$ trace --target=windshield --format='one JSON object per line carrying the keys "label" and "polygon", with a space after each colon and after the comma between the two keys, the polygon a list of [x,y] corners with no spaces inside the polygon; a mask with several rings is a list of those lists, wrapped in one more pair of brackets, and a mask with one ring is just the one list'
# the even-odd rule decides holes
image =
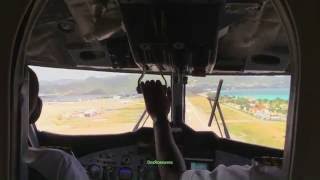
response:
{"label": "windshield", "polygon": [[[112,134],[128,132],[139,129],[141,127],[152,127],[152,122],[146,113],[144,115],[145,107],[142,95],[136,92],[137,81],[140,76],[139,74],[100,72],[51,68],[38,67],[30,66],[36,73],[39,79],[40,89],[39,95],[43,101],[43,107],[41,115],[36,124],[38,130],[51,132],[61,134],[77,135],[96,134]],[[164,82],[160,75],[145,75],[143,80],[152,79],[158,79]],[[168,83],[170,83],[170,78],[166,77]]]}
{"label": "windshield", "polygon": [[[115,134],[135,131],[142,127],[152,127],[152,121],[146,112],[142,95],[136,92],[137,81],[141,74],[101,72],[37,67],[31,67],[38,76],[40,84],[40,96],[43,101],[43,109],[40,117],[36,124],[38,130],[62,134],[77,135],[100,134]],[[211,131],[222,137],[244,142],[278,148],[283,148],[284,144],[290,85],[290,76],[207,76],[205,77],[189,77],[186,87],[186,124],[196,131]],[[146,75],[142,80],[158,79],[164,82],[160,75]],[[170,84],[170,78],[166,77],[168,84]],[[219,91],[219,81],[222,86]],[[211,120],[211,127],[207,126]]]}
{"label": "windshield", "polygon": [[[208,76],[206,77],[190,77],[186,89],[187,94],[186,99],[186,123],[196,131],[214,131],[218,136],[248,143],[283,149],[285,137],[285,130],[287,117],[290,88],[290,76]],[[210,120],[212,120],[211,127],[207,127]],[[221,85],[221,89],[219,89],[219,81]]]}

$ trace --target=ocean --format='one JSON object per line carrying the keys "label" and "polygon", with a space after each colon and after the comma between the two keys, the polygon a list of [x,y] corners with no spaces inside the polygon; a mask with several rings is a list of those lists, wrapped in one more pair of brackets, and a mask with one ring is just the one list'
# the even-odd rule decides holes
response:
{"label": "ocean", "polygon": [[222,89],[221,92],[221,96],[230,96],[243,97],[247,97],[257,99],[264,99],[273,100],[279,98],[284,100],[288,100],[289,99],[290,89],[288,88],[263,88],[259,89]]}

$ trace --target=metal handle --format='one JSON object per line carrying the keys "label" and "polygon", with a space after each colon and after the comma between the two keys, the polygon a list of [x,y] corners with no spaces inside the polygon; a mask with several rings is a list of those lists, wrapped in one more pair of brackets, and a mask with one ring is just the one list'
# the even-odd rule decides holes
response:
{"label": "metal handle", "polygon": [[140,85],[145,73],[143,70],[142,73],[138,80],[138,84],[136,89],[138,94],[141,94],[142,92],[141,86]]}
{"label": "metal handle", "polygon": [[[142,71],[142,73],[138,80],[138,84],[136,89],[138,94],[141,94],[142,92],[141,86],[140,85],[143,78],[145,74],[145,71]],[[167,82],[162,72],[163,71],[160,71],[161,75],[161,76],[163,79],[165,84],[164,85],[165,87],[169,87],[167,85]]]}

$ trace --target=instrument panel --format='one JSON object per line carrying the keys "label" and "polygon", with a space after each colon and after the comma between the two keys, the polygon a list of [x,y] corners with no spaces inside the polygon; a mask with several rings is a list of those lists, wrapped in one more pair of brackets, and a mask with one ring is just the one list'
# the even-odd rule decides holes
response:
{"label": "instrument panel", "polygon": [[101,151],[90,154],[79,158],[79,160],[86,170],[91,180],[146,180],[151,179],[156,180],[160,180],[160,176],[156,165],[148,165],[146,162],[149,160],[154,160],[155,158],[154,154],[150,153],[150,149],[149,151],[147,147],[140,146],[129,146],[111,149]]}

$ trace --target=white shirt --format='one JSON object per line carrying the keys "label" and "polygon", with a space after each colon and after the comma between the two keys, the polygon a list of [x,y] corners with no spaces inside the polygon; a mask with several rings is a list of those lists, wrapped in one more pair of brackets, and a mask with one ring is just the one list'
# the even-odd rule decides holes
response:
{"label": "white shirt", "polygon": [[77,159],[73,156],[63,151],[58,149],[44,148],[30,148],[28,155],[30,159],[28,163],[30,167],[38,171],[44,177],[49,180],[90,180],[86,172],[86,171]]}
{"label": "white shirt", "polygon": [[257,166],[252,166],[246,165],[244,166],[234,165],[227,167],[223,165],[219,165],[218,167],[211,172],[207,170],[189,170],[183,173],[180,179],[181,180],[282,180],[284,179],[281,171],[278,167],[264,166],[259,165]]}

